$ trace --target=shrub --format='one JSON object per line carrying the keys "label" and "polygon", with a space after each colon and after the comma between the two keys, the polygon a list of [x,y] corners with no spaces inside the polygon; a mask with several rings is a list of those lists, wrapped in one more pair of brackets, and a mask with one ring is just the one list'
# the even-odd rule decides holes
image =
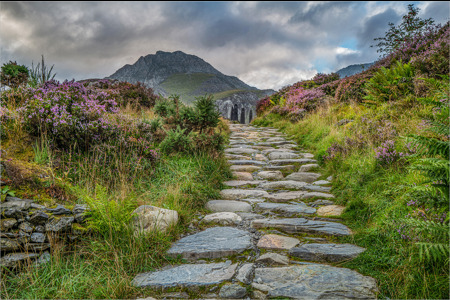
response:
{"label": "shrub", "polygon": [[15,62],[10,61],[9,63],[5,64],[1,67],[0,80],[1,84],[9,86],[13,88],[16,88],[27,83],[29,74],[29,71],[27,67],[23,65],[19,65]]}
{"label": "shrub", "polygon": [[340,81],[339,85],[336,90],[335,96],[335,100],[339,102],[348,102],[350,101],[361,102],[366,94],[365,91],[365,84],[372,76],[370,70],[351,76],[345,78]]}
{"label": "shrub", "polygon": [[159,98],[159,96],[155,95],[153,89],[147,87],[143,84],[139,82],[135,84],[127,82],[122,82],[114,80],[102,79],[104,80],[95,80],[81,81],[85,87],[93,89],[98,89],[102,90],[115,98],[118,105],[123,107],[129,105],[136,109],[141,109],[142,107],[149,108],[154,106],[156,102]]}
{"label": "shrub", "polygon": [[161,152],[165,154],[180,153],[191,153],[194,147],[191,138],[191,134],[185,134],[186,129],[182,129],[178,126],[175,130],[171,130],[167,132],[165,139],[161,142],[160,147]]}
{"label": "shrub", "polygon": [[197,118],[196,127],[201,133],[207,129],[214,128],[218,125],[219,121],[220,113],[217,108],[214,100],[212,95],[208,96],[204,95],[206,96],[195,98],[198,99],[194,102],[194,106],[196,110]]}
{"label": "shrub", "polygon": [[312,80],[313,80],[316,86],[317,86],[329,83],[340,79],[340,75],[337,73],[333,73],[327,74],[319,73],[315,75]]}
{"label": "shrub", "polygon": [[162,117],[167,117],[171,116],[175,114],[175,106],[173,102],[169,102],[168,100],[164,99],[159,99],[156,103],[154,107],[154,109],[155,113]]}
{"label": "shrub", "polygon": [[217,157],[223,151],[224,147],[225,140],[224,136],[219,133],[208,134],[202,133],[197,134],[193,134],[192,139],[195,153],[207,153],[213,157]]}
{"label": "shrub", "polygon": [[365,85],[365,91],[367,95],[364,98],[365,102],[374,103],[386,102],[388,101],[397,100],[402,97],[414,93],[414,68],[409,64],[403,64],[400,62],[396,62],[396,65],[388,69],[383,67],[377,72],[374,75]]}
{"label": "shrub", "polygon": [[113,98],[106,93],[87,89],[82,85],[73,81],[69,82],[60,83],[56,81],[47,81],[43,86],[37,89],[29,89],[24,92],[29,92],[33,94],[25,103],[21,110],[24,117],[26,128],[33,135],[38,136],[42,133],[45,133],[49,139],[53,141],[57,147],[64,148],[68,148],[76,144],[86,151],[93,144],[97,144],[110,138],[119,131],[117,127],[104,118],[105,113],[117,113],[117,104]]}

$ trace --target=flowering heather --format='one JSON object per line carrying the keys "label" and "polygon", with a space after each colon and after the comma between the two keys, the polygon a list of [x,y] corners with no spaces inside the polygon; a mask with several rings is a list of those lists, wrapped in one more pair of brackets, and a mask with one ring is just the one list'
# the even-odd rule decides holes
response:
{"label": "flowering heather", "polygon": [[332,73],[328,74],[318,73],[312,79],[317,86],[329,83],[340,79],[340,75],[336,73]]}
{"label": "flowering heather", "polygon": [[20,110],[24,117],[24,121],[29,132],[34,135],[46,134],[48,138],[54,141],[58,147],[69,147],[75,143],[84,148],[88,148],[91,143],[98,143],[112,136],[118,128],[103,117],[109,113],[114,114],[118,112],[117,104],[112,96],[106,92],[93,90],[85,88],[82,84],[72,81],[66,81],[62,83],[55,81],[48,81],[38,89],[29,89],[25,92],[32,94]]}
{"label": "flowering heather", "polygon": [[402,152],[398,152],[395,148],[395,143],[393,140],[389,140],[384,142],[381,146],[374,149],[375,151],[375,157],[379,165],[387,167],[395,163],[396,162],[401,158],[410,155]]}

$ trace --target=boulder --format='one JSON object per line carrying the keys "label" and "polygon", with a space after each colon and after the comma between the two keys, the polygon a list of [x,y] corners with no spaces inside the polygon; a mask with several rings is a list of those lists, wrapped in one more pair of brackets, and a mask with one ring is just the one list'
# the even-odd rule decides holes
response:
{"label": "boulder", "polygon": [[136,233],[146,233],[151,232],[155,230],[162,231],[166,231],[168,227],[177,224],[178,220],[178,215],[177,211],[161,208],[149,205],[143,205],[136,208],[133,212],[133,224]]}

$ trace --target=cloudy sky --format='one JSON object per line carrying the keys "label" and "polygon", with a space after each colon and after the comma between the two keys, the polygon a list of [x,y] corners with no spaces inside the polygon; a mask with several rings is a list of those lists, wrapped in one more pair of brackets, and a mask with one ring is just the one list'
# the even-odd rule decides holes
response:
{"label": "cloudy sky", "polygon": [[71,79],[103,78],[110,75],[125,64],[133,64],[141,56],[155,53],[159,50],[172,52],[179,50],[189,54],[197,55],[225,74],[236,76],[247,83],[260,88],[277,88],[311,77],[318,72],[332,72],[348,65],[371,62],[379,58],[375,48],[370,48],[375,37],[383,36],[388,27],[388,22],[399,23],[402,15],[406,13],[408,4],[413,3],[421,9],[420,15],[423,19],[431,17],[438,23],[445,23],[449,18],[449,2],[243,2],[2,2],[0,4],[0,58],[2,64],[11,60],[30,66],[32,61],[38,62],[43,53],[47,64],[54,65],[58,80]]}

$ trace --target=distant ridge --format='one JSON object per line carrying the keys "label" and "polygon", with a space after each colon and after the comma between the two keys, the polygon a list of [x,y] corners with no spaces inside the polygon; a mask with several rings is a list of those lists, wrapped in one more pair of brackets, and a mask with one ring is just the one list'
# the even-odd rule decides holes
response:
{"label": "distant ridge", "polygon": [[223,74],[201,58],[179,51],[171,52],[157,51],[156,54],[150,54],[146,56],[142,56],[132,65],[127,64],[106,78],[134,83],[141,82],[163,96],[168,96],[172,94],[176,94],[180,95],[181,100],[187,103],[194,101],[196,97],[208,94],[213,94],[216,99],[222,99],[230,96],[236,93],[249,92],[254,92],[259,98],[276,91],[270,90],[261,90],[250,86],[234,76],[228,76]]}
{"label": "distant ridge", "polygon": [[369,63],[361,64],[356,64],[348,66],[337,71],[336,71],[340,76],[342,78],[354,75],[355,74],[360,73],[365,70],[366,70],[375,63],[373,62]]}

